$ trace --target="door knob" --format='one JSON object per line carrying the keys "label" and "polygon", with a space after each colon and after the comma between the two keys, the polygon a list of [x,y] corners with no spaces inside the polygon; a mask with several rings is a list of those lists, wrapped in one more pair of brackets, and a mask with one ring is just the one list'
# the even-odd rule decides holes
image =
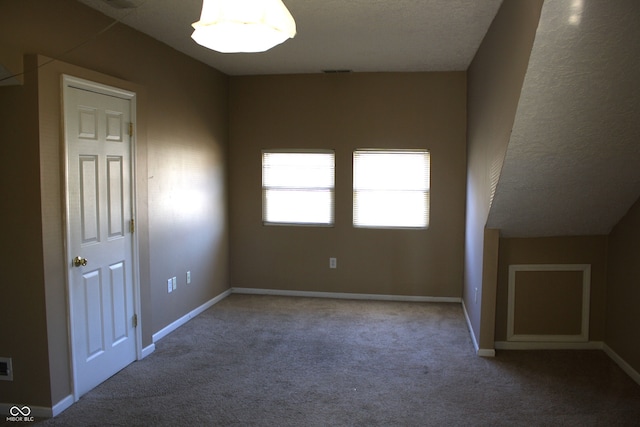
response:
{"label": "door knob", "polygon": [[88,262],[88,260],[84,258],[78,256],[74,258],[73,263],[75,267],[86,266]]}

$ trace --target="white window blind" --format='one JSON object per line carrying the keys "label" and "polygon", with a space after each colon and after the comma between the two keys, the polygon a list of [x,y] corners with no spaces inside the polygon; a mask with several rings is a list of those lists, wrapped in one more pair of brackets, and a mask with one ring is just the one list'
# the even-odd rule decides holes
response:
{"label": "white window blind", "polygon": [[335,155],[333,151],[287,151],[263,150],[262,155],[263,218],[264,224],[334,225],[334,217]]}
{"label": "white window blind", "polygon": [[427,228],[429,221],[430,163],[430,153],[426,150],[356,150],[354,154],[353,205],[353,224],[357,227],[402,228]]}

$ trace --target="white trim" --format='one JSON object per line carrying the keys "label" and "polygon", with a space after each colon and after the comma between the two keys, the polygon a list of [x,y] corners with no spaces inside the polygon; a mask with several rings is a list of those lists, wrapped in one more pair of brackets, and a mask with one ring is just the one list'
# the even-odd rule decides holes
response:
{"label": "white trim", "polygon": [[[591,275],[591,264],[515,264],[509,266],[508,293],[507,341],[530,342],[536,341],[545,342],[587,342],[589,338],[590,289]],[[515,313],[516,271],[580,271],[583,273],[582,288],[582,296],[581,329],[579,334],[571,335],[534,335],[518,334],[514,333]]]}
{"label": "white trim", "polygon": [[130,169],[131,213],[134,223],[133,242],[133,260],[132,271],[134,286],[134,310],[137,316],[138,324],[136,328],[136,352],[137,360],[143,359],[145,350],[142,346],[142,299],[140,285],[140,256],[139,241],[140,229],[138,217],[137,202],[138,202],[137,187],[137,95],[133,92],[133,96],[130,100],[131,104],[130,113],[131,132],[130,137]]}
{"label": "white trim", "polygon": [[464,300],[462,300],[462,307],[465,318],[467,325],[476,353],[478,353],[479,349],[479,346],[475,336],[473,327],[465,305]]}
{"label": "white trim", "polygon": [[152,344],[142,349],[141,355],[140,359],[141,359],[145,358],[151,354],[155,351],[155,344],[152,343]]}
{"label": "white trim", "polygon": [[[0,413],[4,416],[8,417],[12,416],[10,412],[11,408],[15,406],[19,408],[28,407],[30,411],[28,417],[51,418],[52,416],[52,409],[48,407],[34,406],[26,404],[4,403],[0,403]],[[17,426],[23,423],[18,421],[17,421]],[[25,409],[25,413],[27,412]]]}
{"label": "white trim", "polygon": [[[63,124],[63,179],[62,196],[64,201],[63,222],[65,253],[65,274],[67,293],[67,314],[69,341],[69,351],[73,397],[75,401],[79,400],[78,385],[74,353],[74,328],[72,304],[72,292],[68,273],[72,255],[69,251],[70,229],[69,225],[70,217],[70,210],[67,184],[68,180],[68,150],[67,137],[65,133]],[[104,95],[116,97],[130,101],[130,121],[135,124],[137,106],[136,102],[137,98],[136,93],[126,90],[68,75],[63,73],[61,77],[62,93],[62,101],[61,116],[65,121],[65,105],[69,89],[73,88],[85,90]],[[141,299],[139,271],[138,233],[133,233],[132,240],[132,262],[133,266],[132,277],[133,281],[134,313],[141,313]],[[130,159],[131,199],[132,217],[137,221],[136,212],[137,200],[135,174],[135,128],[134,135],[130,137],[130,145],[131,155]],[[136,357],[138,361],[142,358],[142,319],[138,314],[138,326],[136,330]]]}
{"label": "white trim", "polygon": [[51,417],[54,417],[58,415],[71,406],[74,402],[74,396],[70,394],[61,400],[51,408]]}
{"label": "white trim", "polygon": [[131,100],[135,99],[137,93],[126,90],[100,83],[64,74],[62,76],[65,87],[67,86],[79,89],[86,90],[105,95],[112,96],[119,98]]}
{"label": "white trim", "polygon": [[235,287],[231,288],[232,293],[237,294],[267,295],[278,296],[310,297],[315,298],[349,299],[360,300],[374,300],[389,301],[412,302],[436,302],[457,303],[461,303],[461,298],[455,297],[439,297],[417,296],[392,295],[374,294],[346,293],[323,292],[307,291],[281,290],[253,288]]}
{"label": "white trim", "polygon": [[217,303],[231,294],[231,288],[222,293],[173,322],[163,328],[159,331],[152,335],[152,339],[154,343],[158,341],[188,322],[190,320],[203,312],[212,306]]}
{"label": "white trim", "polygon": [[543,342],[539,341],[531,342],[522,342],[496,341],[494,344],[495,348],[499,350],[603,350],[603,342],[599,341],[577,342],[561,342],[551,341]]}
{"label": "white trim", "polygon": [[495,349],[481,349],[476,339],[472,325],[463,299],[461,303],[463,311],[467,325],[474,347],[477,356],[484,357],[495,357]]}
{"label": "white trim", "polygon": [[603,350],[617,365],[637,383],[640,385],[640,373],[637,371],[629,364],[623,359],[610,347],[606,344],[603,345]]}
{"label": "white trim", "polygon": [[0,413],[4,416],[11,416],[10,409],[15,406],[22,408],[26,405],[30,410],[29,417],[46,418],[51,418],[58,415],[71,406],[74,402],[74,395],[68,395],[52,407],[53,408],[47,407],[35,406],[19,403],[21,404],[9,403],[0,403]]}

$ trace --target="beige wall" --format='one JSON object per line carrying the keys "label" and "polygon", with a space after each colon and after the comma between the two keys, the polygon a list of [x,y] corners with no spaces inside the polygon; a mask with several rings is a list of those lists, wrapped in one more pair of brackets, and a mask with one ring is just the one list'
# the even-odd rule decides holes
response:
{"label": "beige wall", "polygon": [[631,366],[636,372],[640,372],[640,310],[640,271],[638,267],[640,263],[640,198],[609,234],[609,254],[607,268],[607,300],[606,344]]}
{"label": "beige wall", "polygon": [[526,71],[542,7],[543,0],[528,1],[505,0],[484,39],[468,71],[468,147],[467,164],[465,254],[463,299],[475,337],[481,349],[493,349],[494,313],[496,287],[495,276],[482,272],[485,267],[495,268],[497,244],[485,244],[485,227],[491,202],[492,191],[499,173],[511,132],[522,85]]}
{"label": "beige wall", "polygon": [[558,271],[515,271],[512,285],[514,290],[513,303],[513,334],[518,335],[556,336],[563,335],[580,335],[582,331],[582,309],[584,297],[584,290],[585,272],[572,270]]}
{"label": "beige wall", "polygon": [[[14,388],[12,383],[0,381],[0,402],[8,402],[9,392],[15,402],[49,403],[49,369],[46,349],[47,339],[42,242],[42,232],[40,210],[40,182],[38,150],[38,118],[36,76],[31,74],[28,78],[29,83],[23,86],[0,87],[0,158],[3,164],[0,182],[0,215],[4,229],[0,246],[0,269],[3,273],[3,279],[0,283],[0,324],[4,325],[0,333],[0,356],[14,358],[14,376],[22,385]],[[42,387],[28,388],[28,384],[38,384]],[[20,362],[28,360],[26,365]]]}
{"label": "beige wall", "polygon": [[[50,407],[71,393],[66,318],[65,272],[62,221],[63,196],[60,129],[60,74],[66,73],[135,91],[138,95],[137,147],[136,152],[138,231],[140,261],[143,347],[152,344],[152,334],[228,289],[228,256],[226,159],[227,155],[227,77],[125,26],[117,25],[89,43],[64,56],[64,60],[45,63],[46,59],[29,56],[24,86],[0,88],[2,159],[7,165],[1,188],[3,222],[12,226],[11,233],[2,236],[4,281],[1,286],[9,288],[10,301],[20,301],[24,305],[0,311],[0,322],[20,326],[15,332],[0,335],[0,355],[13,357],[15,378],[13,382],[0,381],[0,402]],[[73,0],[27,0],[1,3],[0,16],[1,63],[16,72],[24,54],[34,53],[53,56],[80,44],[111,23],[109,19]],[[178,289],[169,295],[166,289],[166,279],[174,276],[178,277]],[[186,286],[186,270],[191,270],[192,283]],[[43,66],[35,71],[36,59]]]}
{"label": "beige wall", "polygon": [[[605,337],[605,326],[607,283],[607,236],[577,236],[573,237],[523,238],[504,238],[500,239],[495,336],[495,341],[506,341],[508,292],[508,273],[509,265],[516,264],[591,264],[591,270],[589,336],[589,341],[603,341]],[[562,323],[555,325],[558,331],[569,329],[575,320],[575,310],[580,310],[574,303],[580,303],[573,298],[573,304],[564,308],[564,316],[558,319]],[[558,295],[558,289],[548,289],[547,295],[536,293],[536,298],[545,299],[551,307],[558,299],[564,300],[571,299],[571,288],[570,286]],[[539,310],[530,312],[528,317],[519,319],[525,324],[530,325],[537,323],[544,325],[548,312]],[[541,281],[539,289],[544,289],[550,280],[560,279],[558,273],[544,273],[555,277],[536,277],[536,280]]]}
{"label": "beige wall", "polygon": [[[464,203],[466,95],[466,76],[464,72],[445,73],[401,73],[235,77],[230,78],[230,167],[231,269],[232,285],[238,287],[332,292],[449,297],[461,297],[464,232]],[[352,153],[355,148],[428,148],[431,152],[431,200],[430,225],[427,230],[401,230],[355,229],[352,225]],[[304,148],[335,149],[336,159],[335,228],[263,226],[261,200],[261,148]],[[337,257],[338,269],[329,270],[329,257]]]}
{"label": "beige wall", "polygon": [[[493,347],[495,313],[495,340],[504,338],[506,324],[505,263],[542,262],[593,263],[591,339],[604,341],[636,369],[640,371],[640,347],[632,338],[639,332],[637,271],[640,208],[638,203],[611,233],[608,265],[604,266],[606,238],[500,239],[499,265],[497,230],[485,230],[495,169],[499,170],[511,127],[543,0],[505,0],[469,71],[465,73],[433,73],[228,77],[120,24],[57,61],[44,65],[45,58],[28,55],[24,86],[0,87],[0,156],[4,166],[0,183],[1,217],[5,229],[0,250],[2,304],[0,323],[7,326],[0,335],[0,356],[13,356],[15,381],[0,381],[0,402],[50,407],[70,394],[63,248],[60,119],[60,73],[67,73],[138,92],[137,177],[142,306],[143,346],[151,344],[152,334],[233,285],[274,289],[456,297],[463,295],[475,336],[482,348]],[[431,223],[428,230],[364,230],[351,227],[351,150],[363,147],[429,148],[432,155]],[[337,150],[336,226],[332,228],[266,227],[261,224],[260,155],[261,148],[329,148]],[[58,55],[82,43],[112,21],[74,0],[19,0],[0,3],[0,63],[14,72],[21,72],[24,54]],[[178,291],[166,293],[166,278],[178,277]],[[338,270],[328,269],[329,256],[338,257]],[[230,202],[227,206],[227,168],[230,163]],[[192,285],[185,286],[185,271],[192,271]],[[227,231],[227,207],[231,216],[230,240]],[[466,255],[465,250],[465,186],[466,190]],[[479,287],[478,303],[474,299],[474,287]],[[604,283],[607,269],[608,295]]]}

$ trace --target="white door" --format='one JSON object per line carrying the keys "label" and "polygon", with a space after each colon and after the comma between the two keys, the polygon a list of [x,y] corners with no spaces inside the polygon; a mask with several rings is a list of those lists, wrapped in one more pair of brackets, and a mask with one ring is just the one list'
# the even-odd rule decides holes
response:
{"label": "white door", "polygon": [[131,142],[130,127],[132,112],[131,99],[96,92],[86,88],[73,87],[74,81],[66,77],[64,89],[64,121],[67,156],[67,222],[70,317],[73,365],[76,399],[129,364],[136,359],[136,324],[133,275],[133,239],[130,227],[132,218],[131,163]]}

